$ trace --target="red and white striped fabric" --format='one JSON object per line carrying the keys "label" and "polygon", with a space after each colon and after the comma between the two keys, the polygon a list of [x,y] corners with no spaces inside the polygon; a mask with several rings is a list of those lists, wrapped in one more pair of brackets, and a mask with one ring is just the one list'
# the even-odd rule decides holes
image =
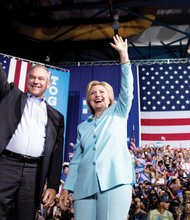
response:
{"label": "red and white striped fabric", "polygon": [[14,57],[10,57],[5,55],[0,54],[0,62],[3,68],[7,74],[8,81],[10,82],[14,82],[16,86],[22,90],[22,91],[26,92],[26,86],[27,80],[26,82],[27,77],[27,73],[29,69],[29,68],[34,64],[28,61],[18,59]]}

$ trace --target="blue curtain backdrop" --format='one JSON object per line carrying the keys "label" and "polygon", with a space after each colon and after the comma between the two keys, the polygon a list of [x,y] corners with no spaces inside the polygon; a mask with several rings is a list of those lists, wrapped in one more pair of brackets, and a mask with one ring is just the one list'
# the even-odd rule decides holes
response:
{"label": "blue curtain backdrop", "polygon": [[[69,161],[68,152],[72,152],[72,148],[68,144],[72,142],[75,143],[76,137],[77,125],[84,120],[84,116],[82,113],[83,104],[83,100],[85,97],[86,87],[89,82],[93,80],[105,81],[109,83],[113,87],[115,96],[117,98],[119,94],[121,75],[120,65],[102,65],[96,66],[69,66],[65,67],[70,71],[70,83],[69,94],[68,105],[67,122],[65,148],[65,161]],[[132,129],[134,125],[135,131],[135,137],[137,147],[139,144],[139,111],[138,106],[137,87],[136,82],[137,84],[137,78],[136,80],[137,75],[136,71],[137,67],[134,65],[132,67],[134,78],[134,96],[132,108],[129,115],[128,125],[127,129],[128,129],[128,138],[129,140],[132,134]]]}

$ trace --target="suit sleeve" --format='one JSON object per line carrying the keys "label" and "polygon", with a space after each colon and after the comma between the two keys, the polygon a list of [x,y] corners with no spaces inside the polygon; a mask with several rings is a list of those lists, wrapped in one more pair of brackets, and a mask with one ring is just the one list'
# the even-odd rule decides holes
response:
{"label": "suit sleeve", "polygon": [[69,172],[67,176],[66,180],[64,184],[64,189],[71,190],[69,191],[74,191],[74,189],[78,175],[78,167],[82,157],[82,150],[80,142],[79,128],[77,128],[77,139],[76,143],[74,147],[74,156],[72,160],[70,161],[69,168]]}
{"label": "suit sleeve", "polygon": [[6,93],[7,92],[10,90],[10,86],[7,80],[7,78],[6,74],[1,65],[0,66],[0,102]]}
{"label": "suit sleeve", "polygon": [[54,147],[54,151],[53,149],[52,155],[49,166],[47,181],[47,186],[48,188],[52,188],[56,190],[58,192],[59,187],[60,183],[60,179],[62,166],[63,156],[62,157],[63,153],[64,133],[64,118],[62,114],[60,121],[57,132],[57,136],[56,141]]}

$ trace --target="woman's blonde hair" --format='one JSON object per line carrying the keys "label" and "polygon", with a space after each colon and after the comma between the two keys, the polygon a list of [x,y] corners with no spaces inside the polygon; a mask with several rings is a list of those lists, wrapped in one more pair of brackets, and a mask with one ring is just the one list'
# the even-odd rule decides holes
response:
{"label": "woman's blonde hair", "polygon": [[95,112],[94,109],[91,107],[89,97],[91,88],[94,86],[99,85],[103,86],[108,92],[109,98],[110,98],[110,102],[109,106],[111,106],[114,102],[114,92],[112,87],[109,83],[102,81],[102,82],[94,80],[94,81],[89,82],[87,86],[86,93],[86,98],[87,104],[90,109],[91,112],[94,116]]}

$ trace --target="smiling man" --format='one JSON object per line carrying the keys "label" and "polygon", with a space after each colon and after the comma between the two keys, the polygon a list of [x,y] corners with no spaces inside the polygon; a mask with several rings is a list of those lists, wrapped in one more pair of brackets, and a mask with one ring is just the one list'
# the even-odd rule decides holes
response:
{"label": "smiling man", "polygon": [[[35,65],[28,71],[27,86],[28,90],[26,94],[16,88],[13,83],[8,83],[6,75],[0,65],[0,119],[1,123],[0,130],[0,213],[0,220],[7,220],[12,214],[14,208],[15,220],[34,220],[38,206],[42,201],[46,208],[52,204],[58,191],[59,187],[62,164],[63,141],[64,123],[64,116],[45,102],[44,96],[45,92],[50,86],[50,78],[51,74],[47,68],[41,65]],[[43,194],[43,191],[46,184],[46,189]]]}
{"label": "smiling man", "polygon": [[35,66],[29,70],[28,75],[27,83],[28,85],[28,93],[36,97],[39,97],[44,98],[44,95],[46,91],[50,86],[50,80],[51,74],[48,69],[44,68],[44,67],[37,65]]}

